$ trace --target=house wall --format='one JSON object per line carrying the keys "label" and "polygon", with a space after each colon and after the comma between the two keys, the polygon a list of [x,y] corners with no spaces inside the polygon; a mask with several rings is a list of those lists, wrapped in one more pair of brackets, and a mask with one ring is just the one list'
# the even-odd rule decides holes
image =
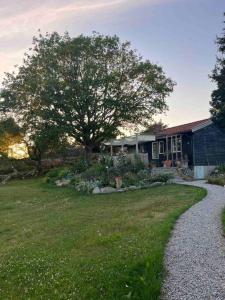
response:
{"label": "house wall", "polygon": [[221,130],[217,125],[212,124],[199,130],[193,133],[193,142],[194,164],[196,166],[215,166],[225,164],[225,131]]}

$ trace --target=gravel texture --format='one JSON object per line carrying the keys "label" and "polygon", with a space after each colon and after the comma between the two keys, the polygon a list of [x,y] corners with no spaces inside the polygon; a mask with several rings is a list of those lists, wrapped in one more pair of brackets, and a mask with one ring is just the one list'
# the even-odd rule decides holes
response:
{"label": "gravel texture", "polygon": [[192,207],[180,217],[175,227],[171,238],[168,244],[166,253],[165,262],[167,273],[162,292],[162,299],[169,300],[179,300],[216,299],[225,300],[225,241],[222,230],[221,217],[222,210],[225,206],[225,188],[198,181],[187,184],[205,188],[209,191],[207,197]]}

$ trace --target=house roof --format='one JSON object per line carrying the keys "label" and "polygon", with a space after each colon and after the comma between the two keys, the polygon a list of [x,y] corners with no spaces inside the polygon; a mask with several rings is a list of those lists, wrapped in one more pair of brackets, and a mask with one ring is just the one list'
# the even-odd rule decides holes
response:
{"label": "house roof", "polygon": [[209,118],[207,119],[205,119],[189,123],[164,129],[164,130],[160,132],[157,136],[166,136],[175,135],[175,134],[191,132],[195,130],[195,128],[199,128],[205,125],[208,125],[211,121]]}

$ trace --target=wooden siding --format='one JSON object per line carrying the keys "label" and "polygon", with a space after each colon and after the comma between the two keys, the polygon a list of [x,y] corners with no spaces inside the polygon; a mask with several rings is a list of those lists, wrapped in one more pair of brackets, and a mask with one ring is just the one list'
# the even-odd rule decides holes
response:
{"label": "wooden siding", "polygon": [[194,164],[194,165],[199,166],[214,166],[218,165],[225,164],[225,132],[220,129],[219,127],[213,124],[194,132],[193,137]]}

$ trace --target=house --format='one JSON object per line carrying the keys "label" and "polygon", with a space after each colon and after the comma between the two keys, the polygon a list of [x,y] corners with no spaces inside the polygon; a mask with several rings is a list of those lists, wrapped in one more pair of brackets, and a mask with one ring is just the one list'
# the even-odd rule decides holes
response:
{"label": "house", "polygon": [[[211,119],[205,119],[165,129],[156,135],[154,136],[148,134],[144,140],[144,134],[136,136],[132,141],[133,145],[126,144],[126,139],[119,142],[118,146],[122,148],[126,145],[128,147],[133,146],[136,152],[144,154],[148,156],[148,162],[158,167],[179,167],[190,168],[194,170],[194,177],[197,179],[204,179],[216,166],[225,164],[225,132],[215,124],[213,123]],[[111,141],[111,149],[114,146],[117,140]]]}

